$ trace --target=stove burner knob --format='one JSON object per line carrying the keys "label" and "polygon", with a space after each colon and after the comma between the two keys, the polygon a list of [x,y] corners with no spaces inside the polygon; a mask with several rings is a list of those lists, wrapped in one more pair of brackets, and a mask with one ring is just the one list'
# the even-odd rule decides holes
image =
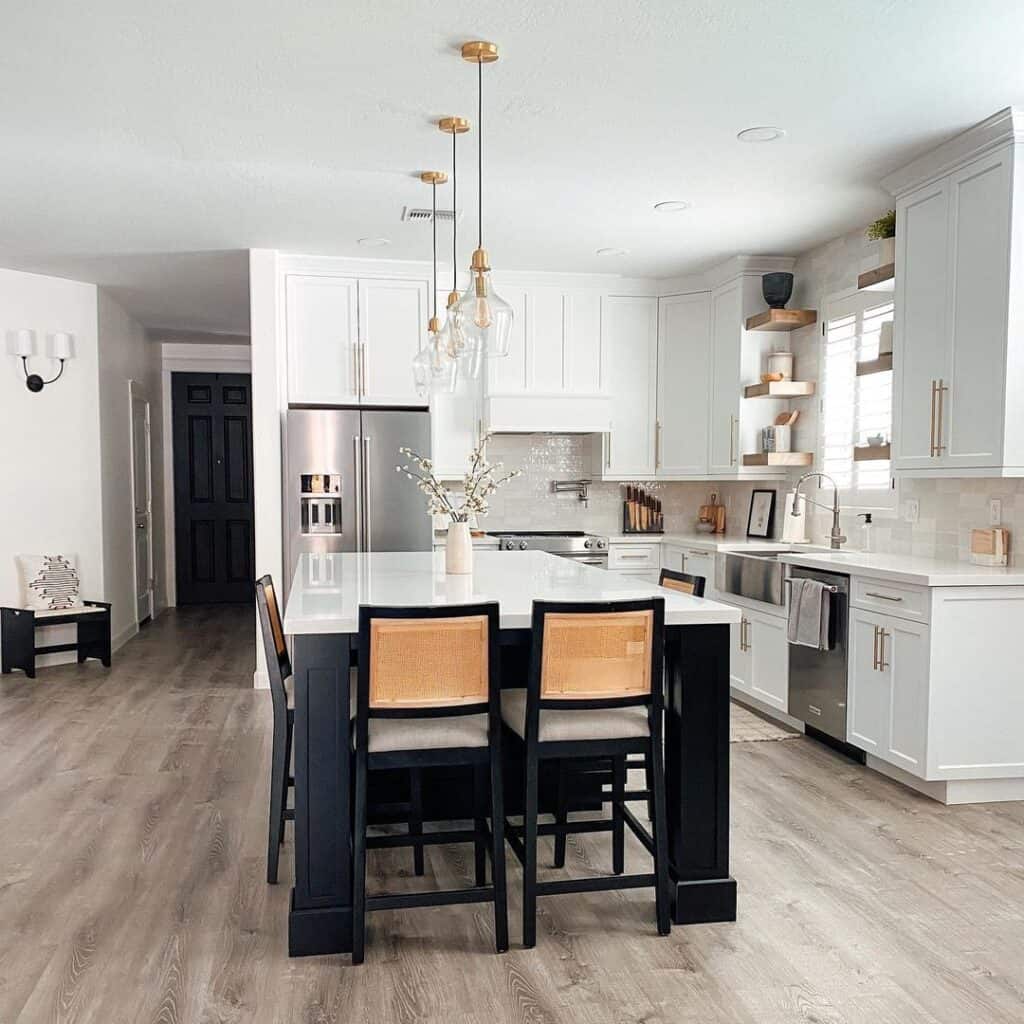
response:
{"label": "stove burner knob", "polygon": [[592,538],[587,538],[584,542],[584,547],[589,550],[594,547],[595,542]]}
{"label": "stove burner knob", "polygon": [[500,550],[511,550],[511,542],[506,539],[502,539],[500,543]]}
{"label": "stove burner knob", "polygon": [[598,549],[605,549],[607,545],[606,541],[603,539],[599,539],[595,542]]}
{"label": "stove burner knob", "polygon": [[521,540],[519,543],[519,550],[526,550],[528,546],[527,541]]}

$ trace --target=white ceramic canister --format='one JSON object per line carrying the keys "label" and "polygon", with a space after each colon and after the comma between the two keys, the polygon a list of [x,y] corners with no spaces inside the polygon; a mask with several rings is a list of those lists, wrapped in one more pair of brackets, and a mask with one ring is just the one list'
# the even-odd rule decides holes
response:
{"label": "white ceramic canister", "polygon": [[777,352],[768,354],[767,365],[767,372],[772,374],[781,373],[783,380],[792,380],[794,364],[794,355],[790,352]]}

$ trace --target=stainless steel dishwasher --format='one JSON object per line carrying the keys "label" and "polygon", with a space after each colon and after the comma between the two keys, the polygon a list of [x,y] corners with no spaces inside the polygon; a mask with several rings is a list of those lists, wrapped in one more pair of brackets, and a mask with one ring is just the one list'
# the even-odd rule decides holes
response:
{"label": "stainless steel dishwasher", "polygon": [[829,649],[821,650],[791,643],[789,647],[788,713],[809,727],[845,744],[847,721],[849,584],[848,576],[792,565],[788,578],[805,578],[817,580],[832,588],[829,595],[831,601],[829,639]]}

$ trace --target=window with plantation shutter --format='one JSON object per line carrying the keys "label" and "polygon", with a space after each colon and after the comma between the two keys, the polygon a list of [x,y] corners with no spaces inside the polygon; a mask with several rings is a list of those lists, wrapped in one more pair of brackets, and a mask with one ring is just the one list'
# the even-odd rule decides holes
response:
{"label": "window with plantation shutter", "polygon": [[823,341],[821,416],[822,468],[839,485],[841,502],[845,508],[890,509],[895,507],[895,493],[892,485],[890,460],[854,461],[854,447],[866,445],[868,436],[879,434],[890,440],[892,427],[892,371],[856,376],[857,363],[877,359],[882,323],[893,320],[893,303],[865,293],[856,293],[827,304]]}

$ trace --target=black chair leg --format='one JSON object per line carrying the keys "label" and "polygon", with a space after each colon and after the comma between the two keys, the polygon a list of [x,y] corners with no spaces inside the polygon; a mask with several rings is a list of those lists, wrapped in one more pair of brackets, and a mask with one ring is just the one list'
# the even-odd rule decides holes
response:
{"label": "black chair leg", "polygon": [[365,751],[357,751],[356,755],[354,824],[353,837],[353,894],[352,949],[351,960],[354,966],[363,963],[365,954],[366,900],[366,844],[367,822],[367,764]]}
{"label": "black chair leg", "polygon": [[279,721],[275,719],[273,730],[268,839],[267,883],[276,885],[278,877],[279,850],[284,817],[285,797],[287,790],[287,720]]}
{"label": "black chair leg", "polygon": [[536,745],[527,744],[526,755],[526,772],[524,802],[524,822],[523,843],[524,851],[523,880],[523,947],[532,949],[536,944],[537,863],[538,759]]}
{"label": "black chair leg", "polygon": [[650,754],[644,756],[645,788],[649,795],[647,801],[647,812],[648,820],[653,820],[654,816],[653,783],[653,773]]}
{"label": "black chair leg", "polygon": [[653,836],[655,845],[656,907],[657,922],[659,935],[667,935],[671,932],[670,889],[668,866],[667,815],[662,740],[660,719],[653,723],[648,762],[651,768],[653,786],[654,814],[651,819]]}
{"label": "black chair leg", "polygon": [[284,762],[285,768],[282,792],[280,828],[279,835],[279,845],[285,842],[285,833],[286,811],[288,806],[289,778],[292,774],[292,756],[294,721],[294,711],[290,708],[287,714],[286,742]]}
{"label": "black chair leg", "polygon": [[[560,760],[557,767],[558,772],[555,821],[559,826],[566,826],[568,819],[569,762],[565,760]],[[564,831],[555,834],[553,867],[558,868],[564,868],[566,855],[566,846],[567,836]]]}
{"label": "black chair leg", "polygon": [[619,755],[612,758],[613,773],[612,777],[613,859],[613,873],[620,876],[624,871],[624,845],[625,821],[623,812],[625,795],[626,775],[626,762],[625,755]]}
{"label": "black chair leg", "polygon": [[[423,829],[422,782],[422,771],[416,767],[409,770],[410,800],[409,835],[422,835]],[[425,871],[424,860],[424,847],[420,845],[413,846],[414,872],[415,876],[423,876]]]}
{"label": "black chair leg", "polygon": [[486,885],[487,835],[486,817],[487,813],[487,770],[485,765],[481,763],[473,766],[474,824],[476,836],[474,844],[475,860],[475,885],[479,887]]}
{"label": "black chair leg", "polygon": [[494,892],[495,936],[497,953],[507,952],[509,946],[504,835],[503,779],[500,746],[492,740],[490,752],[490,781],[492,840],[492,877]]}

